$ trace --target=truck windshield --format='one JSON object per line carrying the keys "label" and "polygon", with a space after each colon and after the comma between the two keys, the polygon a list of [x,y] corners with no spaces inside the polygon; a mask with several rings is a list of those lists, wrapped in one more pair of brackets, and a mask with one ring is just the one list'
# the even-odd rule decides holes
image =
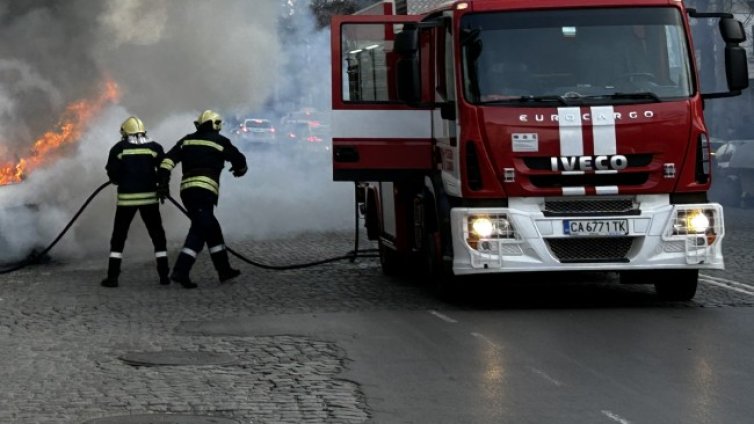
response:
{"label": "truck windshield", "polygon": [[511,104],[532,106],[541,103],[564,104],[581,103],[627,103],[652,102],[689,97],[693,91],[689,55],[682,18],[679,9],[667,7],[621,8],[482,13],[465,15],[462,20],[460,39],[463,55],[464,93],[469,102],[477,104]]}

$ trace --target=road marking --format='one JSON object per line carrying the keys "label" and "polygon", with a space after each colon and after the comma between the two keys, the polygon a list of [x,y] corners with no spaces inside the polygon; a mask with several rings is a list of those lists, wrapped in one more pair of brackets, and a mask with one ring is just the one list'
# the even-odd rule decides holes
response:
{"label": "road marking", "polygon": [[493,347],[497,349],[501,348],[491,340],[485,336],[479,333],[473,332],[472,331],[471,335],[485,342]]}
{"label": "road marking", "polygon": [[744,294],[751,296],[754,296],[754,287],[749,286],[741,283],[730,282],[713,280],[706,276],[704,277],[700,277],[700,281],[712,285],[729,290]]}
{"label": "road marking", "polygon": [[444,321],[450,323],[454,323],[452,324],[458,323],[458,321],[443,314],[433,310],[430,310],[429,313]]}
{"label": "road marking", "polygon": [[631,424],[631,422],[624,418],[623,418],[616,414],[610,411],[606,410],[601,410],[602,414],[603,414],[612,420],[621,424]]}
{"label": "road marking", "polygon": [[717,282],[712,280],[708,280],[700,277],[700,281],[702,281],[708,284],[717,286],[721,288],[727,289],[733,291],[752,296],[754,296],[754,292],[745,290],[730,286],[724,283]]}
{"label": "road marking", "polygon": [[736,286],[745,290],[749,290],[754,291],[754,286],[744,283],[733,280],[713,276],[704,274],[700,274],[700,277],[730,284]]}
{"label": "road marking", "polygon": [[533,367],[529,367],[531,371],[548,381],[556,386],[563,386],[563,383],[547,374],[547,373],[539,369]]}

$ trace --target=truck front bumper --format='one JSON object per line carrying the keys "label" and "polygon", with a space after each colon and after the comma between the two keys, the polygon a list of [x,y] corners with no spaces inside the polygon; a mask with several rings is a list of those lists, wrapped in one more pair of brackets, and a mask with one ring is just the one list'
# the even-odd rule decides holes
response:
{"label": "truck front bumper", "polygon": [[[543,212],[544,198],[509,198],[509,206],[504,208],[452,208],[451,213],[451,229],[453,244],[453,270],[456,275],[510,272],[551,271],[603,271],[661,269],[723,269],[722,240],[724,236],[723,209],[716,203],[671,205],[667,195],[649,195],[635,197],[636,210],[629,214],[568,215],[561,213],[556,216]],[[500,227],[504,226],[504,232],[497,228],[491,236],[480,236],[474,231],[473,220],[488,216]],[[689,230],[689,216],[701,214],[707,217],[708,226],[705,231]],[[571,233],[572,225],[602,230],[577,234]],[[602,226],[614,226],[604,231]]]}

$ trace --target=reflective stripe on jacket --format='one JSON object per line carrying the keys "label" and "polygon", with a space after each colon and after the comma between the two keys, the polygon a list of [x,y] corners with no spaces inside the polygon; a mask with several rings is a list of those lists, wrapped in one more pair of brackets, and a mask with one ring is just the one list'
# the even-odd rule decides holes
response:
{"label": "reflective stripe on jacket", "polygon": [[195,176],[191,177],[184,177],[181,182],[181,186],[180,187],[181,191],[192,187],[201,188],[208,190],[212,192],[216,195],[219,195],[219,184],[215,180],[210,177],[204,176]]}
{"label": "reflective stripe on jacket", "polygon": [[175,146],[168,151],[165,157],[161,162],[159,166],[160,177],[161,181],[168,181],[171,171],[180,163],[182,167],[183,175],[180,187],[181,191],[192,189],[201,189],[209,191],[215,196],[219,196],[219,186],[220,174],[224,167],[226,162],[230,162],[235,169],[242,169],[246,167],[246,158],[227,138],[216,131],[200,127],[195,133],[189,134],[177,142]]}
{"label": "reflective stripe on jacket", "polygon": [[143,193],[119,193],[117,203],[118,206],[138,206],[145,205],[154,204],[158,203],[158,198],[156,192],[147,192]]}
{"label": "reflective stripe on jacket", "polygon": [[157,203],[156,191],[157,185],[157,170],[163,160],[164,151],[160,145],[153,141],[136,145],[123,140],[116,143],[110,151],[106,167],[107,173],[111,181],[118,186],[117,205],[122,206],[137,206],[147,204]]}

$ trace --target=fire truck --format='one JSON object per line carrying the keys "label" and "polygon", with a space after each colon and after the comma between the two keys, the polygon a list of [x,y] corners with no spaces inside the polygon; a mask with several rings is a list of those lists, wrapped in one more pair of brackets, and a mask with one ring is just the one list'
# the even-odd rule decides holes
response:
{"label": "fire truck", "polygon": [[[383,2],[354,15],[333,17],[331,24],[333,135],[333,180],[355,182],[369,239],[378,241],[382,270],[389,275],[420,266],[442,290],[458,284],[460,275],[496,274],[500,279],[545,271],[602,271],[619,273],[621,282],[653,283],[660,298],[686,301],[696,294],[699,270],[723,269],[724,214],[721,205],[709,202],[706,194],[710,186],[710,142],[703,115],[706,100],[740,94],[748,85],[744,28],[731,14],[699,12],[676,0],[467,0],[445,2],[409,1]],[[691,18],[717,20],[722,47],[718,53],[726,68],[727,92],[701,93],[690,25]]]}

